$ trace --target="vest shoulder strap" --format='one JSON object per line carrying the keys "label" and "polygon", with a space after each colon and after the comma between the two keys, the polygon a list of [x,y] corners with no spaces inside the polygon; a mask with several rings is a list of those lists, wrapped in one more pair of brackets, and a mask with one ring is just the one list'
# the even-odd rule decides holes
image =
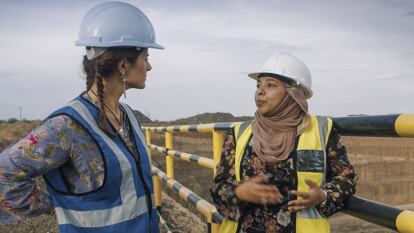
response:
{"label": "vest shoulder strap", "polygon": [[323,174],[324,172],[322,183],[323,185],[326,184],[327,166],[327,156],[326,147],[331,129],[332,127],[332,121],[329,117],[321,116],[315,116],[318,125],[319,137],[321,149],[322,153],[323,151],[324,161],[324,167]]}
{"label": "vest shoulder strap", "polygon": [[234,128],[234,134],[236,135],[234,135],[236,142],[236,144],[238,140],[246,129],[254,122],[252,121],[243,121],[245,122],[240,122],[236,123],[236,124]]}
{"label": "vest shoulder strap", "polygon": [[124,103],[120,102],[120,103],[124,109],[127,114],[128,117],[132,124],[132,127],[136,132],[140,140],[144,147],[149,159],[150,164],[152,165],[152,159],[150,155],[149,150],[147,143],[147,141],[142,128],[138,120],[130,106]]}
{"label": "vest shoulder strap", "polygon": [[252,134],[252,130],[251,127],[253,123],[253,121],[245,121],[235,126],[234,131],[235,135],[236,147],[235,162],[236,180],[240,182],[241,181],[240,168],[242,158],[246,147],[250,139]]}
{"label": "vest shoulder strap", "polygon": [[315,116],[317,120],[319,128],[320,142],[323,150],[326,147],[329,136],[332,126],[332,119],[328,118],[330,117],[320,116]]}

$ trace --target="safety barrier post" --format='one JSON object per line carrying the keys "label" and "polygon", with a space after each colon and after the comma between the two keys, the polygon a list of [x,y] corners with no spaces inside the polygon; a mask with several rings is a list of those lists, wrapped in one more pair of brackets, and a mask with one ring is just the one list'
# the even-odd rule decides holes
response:
{"label": "safety barrier post", "polygon": [[[157,176],[153,175],[152,178],[153,178],[154,190],[155,203],[157,207],[159,214],[161,211],[161,189],[162,189],[160,180],[159,179]],[[145,129],[145,134],[147,145],[150,145],[151,143],[151,133],[149,129]],[[149,148],[147,149],[149,156],[151,156],[151,149]]]}
{"label": "safety barrier post", "polygon": [[211,226],[211,233],[218,233],[220,228],[220,224],[212,223]]}
{"label": "safety barrier post", "polygon": [[[174,177],[174,165],[173,156],[169,155],[167,155],[166,158],[166,173],[168,178],[173,179]],[[165,132],[165,147],[168,149],[173,149],[173,141],[172,132]]]}
{"label": "safety barrier post", "polygon": [[[218,132],[214,130],[213,131],[213,158],[215,165],[216,165],[220,162],[223,144],[224,142],[224,132]],[[208,225],[210,231],[208,232],[213,233],[218,233],[220,228],[220,224],[212,223]],[[214,169],[214,174],[216,174],[216,166]]]}
{"label": "safety barrier post", "polygon": [[[149,129],[145,129],[145,134],[147,145],[150,145],[151,143],[151,133]],[[149,156],[151,156],[151,152],[150,148],[148,148],[148,152]]]}
{"label": "safety barrier post", "polygon": [[[220,160],[224,141],[224,132],[217,131],[213,130],[213,159],[216,165],[217,164],[218,164]],[[216,169],[214,169],[214,174],[216,173]]]}
{"label": "safety barrier post", "polygon": [[151,177],[153,177],[154,191],[155,204],[156,204],[158,212],[161,212],[161,197],[162,189],[161,185],[162,185],[158,176],[154,175]]}

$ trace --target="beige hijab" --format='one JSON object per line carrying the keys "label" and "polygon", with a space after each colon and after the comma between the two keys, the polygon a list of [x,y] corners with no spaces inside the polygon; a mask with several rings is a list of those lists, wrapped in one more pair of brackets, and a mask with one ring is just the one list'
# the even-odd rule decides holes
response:
{"label": "beige hijab", "polygon": [[284,100],[269,114],[265,117],[256,111],[255,116],[255,120],[252,126],[253,136],[253,149],[258,157],[262,160],[269,163],[274,164],[286,159],[294,147],[295,137],[304,132],[310,123],[310,118],[308,115],[308,105],[303,91],[299,87],[286,84],[287,94]]}

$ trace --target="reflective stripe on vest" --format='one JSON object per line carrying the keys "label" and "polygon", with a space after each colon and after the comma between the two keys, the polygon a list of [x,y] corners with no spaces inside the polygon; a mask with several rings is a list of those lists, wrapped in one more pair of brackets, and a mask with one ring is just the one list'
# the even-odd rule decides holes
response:
{"label": "reflective stripe on vest", "polygon": [[[148,214],[152,216],[152,221],[151,225],[158,225],[156,214],[156,207],[154,200],[151,183],[151,200],[153,204],[153,208],[150,212],[148,211],[147,198],[145,195],[138,196],[137,189],[133,178],[138,179],[134,174],[131,164],[127,157],[128,155],[124,153],[117,143],[102,131],[91,113],[82,101],[75,99],[61,109],[71,109],[80,116],[82,120],[86,122],[94,134],[98,135],[114,154],[119,165],[121,177],[112,178],[120,180],[119,190],[109,190],[115,193],[119,193],[119,204],[108,208],[102,208],[112,204],[102,200],[102,205],[88,210],[81,210],[71,209],[69,203],[67,208],[60,206],[55,207],[58,222],[60,226],[68,224],[88,230],[82,230],[79,232],[94,232],[93,228],[101,229],[98,232],[107,232],[101,227],[111,227],[116,230],[112,225],[121,223],[130,224],[125,222],[138,218],[144,214]],[[135,117],[127,106],[124,107],[135,131],[146,149],[146,143],[140,128],[135,120]],[[79,199],[82,204],[82,197],[60,195],[57,191],[51,190],[55,200],[62,202],[67,198]],[[155,227],[148,226],[149,221],[139,221],[147,225],[148,229]],[[131,223],[134,228],[138,227],[137,223]],[[99,190],[96,195],[102,195]],[[66,112],[63,110],[58,110],[57,112],[61,111]],[[155,229],[154,233],[159,232]],[[108,166],[117,166],[115,165],[107,165]]]}
{"label": "reflective stripe on vest", "polygon": [[[308,187],[304,182],[305,179],[310,179],[321,186],[325,183],[326,169],[326,153],[325,149],[329,134],[332,127],[332,120],[325,117],[311,116],[311,124],[299,138],[297,149],[297,165],[298,187],[298,191],[308,191]],[[297,212],[296,223],[296,233],[330,233],[330,228],[328,219],[321,216],[314,206],[303,211]],[[236,179],[239,183],[241,180],[241,164],[245,149],[252,136],[252,121],[244,122],[235,125],[234,130],[236,142],[235,167]],[[219,233],[236,233],[238,226],[238,222],[225,219],[221,225]]]}
{"label": "reflective stripe on vest", "polygon": [[[297,167],[298,187],[298,191],[307,192],[309,188],[305,183],[305,179],[309,179],[321,186],[325,184],[326,174],[326,165],[327,161],[326,150],[325,150],[332,123],[330,119],[323,117],[311,117],[311,130],[308,129],[299,139],[297,151]],[[328,219],[321,216],[315,207],[311,207],[297,213],[296,222],[296,233],[303,233],[307,232],[311,233],[330,233],[330,227]]]}
{"label": "reflective stripe on vest", "polygon": [[[139,125],[137,121],[133,120],[131,120],[133,128],[137,134],[140,140],[143,144],[148,155],[150,154],[149,151],[147,143],[146,138],[143,133],[142,129]],[[121,103],[120,101],[120,103],[123,107],[125,110],[127,114],[129,119],[134,119],[136,118],[135,114],[132,111],[129,106],[124,103]],[[151,160],[151,158],[149,155],[149,159]]]}

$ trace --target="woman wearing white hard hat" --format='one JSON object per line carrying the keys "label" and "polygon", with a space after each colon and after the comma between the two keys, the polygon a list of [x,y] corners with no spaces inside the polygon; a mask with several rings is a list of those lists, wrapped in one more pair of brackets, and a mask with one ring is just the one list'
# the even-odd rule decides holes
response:
{"label": "woman wearing white hard hat", "polygon": [[[147,73],[152,68],[148,61],[148,48],[163,49],[155,41],[155,32],[149,19],[136,6],[119,2],[107,2],[92,8],[83,18],[76,45],[86,47],[86,54],[83,61],[83,67],[86,74],[86,91],[61,108],[52,113],[41,126],[33,130],[29,135],[1,153],[0,158],[0,224],[12,223],[29,217],[52,212],[56,213],[60,232],[70,233],[85,232],[144,232],[159,233],[157,210],[154,204],[150,159],[147,152],[147,146],[139,123],[130,107],[118,101],[127,89],[144,89]],[[34,178],[43,175],[46,182],[48,194],[37,189]]]}
{"label": "woman wearing white hard hat", "polygon": [[312,95],[310,72],[304,63],[289,53],[281,53],[271,57],[258,72],[248,75],[257,81],[257,88],[255,98],[257,108],[254,121],[246,122],[237,125],[229,133],[225,140],[222,157],[217,167],[217,172],[212,185],[211,192],[216,207],[225,218],[219,232],[231,233],[240,232],[246,233],[267,232],[325,233],[330,231],[328,217],[341,209],[346,199],[355,193],[356,175],[347,157],[346,151],[337,132],[332,126],[332,120],[326,117],[309,115],[307,101]]}

